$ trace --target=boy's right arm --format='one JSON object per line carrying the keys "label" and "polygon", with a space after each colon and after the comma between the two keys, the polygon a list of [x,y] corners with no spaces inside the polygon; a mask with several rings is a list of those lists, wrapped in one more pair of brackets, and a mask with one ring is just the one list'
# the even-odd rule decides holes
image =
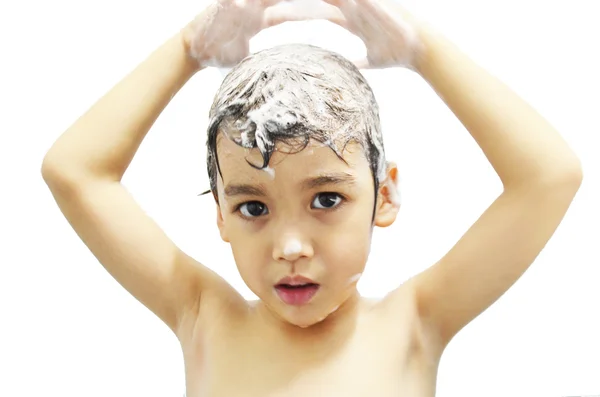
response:
{"label": "boy's right arm", "polygon": [[58,205],[65,217],[81,239],[107,271],[132,295],[160,318],[176,335],[180,335],[182,320],[189,324],[195,320],[199,313],[200,299],[213,292],[235,292],[222,278],[180,250],[155,222],[142,209],[123,185],[117,181],[92,177],[78,180],[61,179],[60,175],[51,176],[52,171],[47,171],[46,180]]}
{"label": "boy's right arm", "polygon": [[42,166],[42,174],[62,212],[82,240],[111,275],[127,290],[160,318],[179,336],[181,323],[184,318],[196,319],[200,302],[211,296],[240,297],[222,278],[178,249],[153,220],[145,214],[120,182],[142,141],[152,125],[174,96],[193,75],[207,65],[233,66],[248,55],[249,40],[262,29],[292,20],[302,20],[301,16],[283,12],[265,13],[266,9],[283,0],[263,0],[248,2],[239,2],[232,0],[220,0],[212,3],[180,32],[168,40],[102,98],[59,137],[45,156]]}
{"label": "boy's right arm", "polygon": [[121,183],[121,179],[147,132],[178,90],[200,69],[195,61],[189,58],[179,33],[167,41],[101,99],[57,140],[45,156],[42,166],[42,175],[62,212],[78,235],[108,272],[127,290],[160,318],[178,335],[182,318],[197,315],[202,294],[211,289],[231,288],[217,275],[181,251],[158,226],[140,207]]}

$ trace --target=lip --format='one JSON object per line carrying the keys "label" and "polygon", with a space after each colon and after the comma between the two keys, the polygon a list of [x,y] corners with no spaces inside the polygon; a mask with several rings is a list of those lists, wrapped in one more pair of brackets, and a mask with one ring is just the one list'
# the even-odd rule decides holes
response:
{"label": "lip", "polygon": [[288,276],[281,279],[276,285],[280,285],[284,284],[294,286],[306,284],[319,284],[317,283],[311,279],[300,275],[295,275],[297,276]]}
{"label": "lip", "polygon": [[275,291],[277,295],[281,300],[284,304],[295,306],[302,306],[308,304],[318,292],[320,288],[320,286],[316,284],[311,284],[304,287],[298,287],[294,288],[279,286],[275,286]]}

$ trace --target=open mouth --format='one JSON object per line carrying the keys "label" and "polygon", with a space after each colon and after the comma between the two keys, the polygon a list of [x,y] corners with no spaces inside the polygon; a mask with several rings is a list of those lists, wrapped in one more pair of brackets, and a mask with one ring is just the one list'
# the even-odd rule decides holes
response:
{"label": "open mouth", "polygon": [[305,284],[292,285],[290,284],[279,284],[275,287],[281,288],[290,289],[300,289],[310,287],[314,287],[319,285],[315,283],[307,283]]}
{"label": "open mouth", "polygon": [[319,284],[314,283],[294,284],[295,285],[282,283],[275,286],[276,293],[284,303],[291,305],[303,305],[309,302],[317,292],[319,288]]}

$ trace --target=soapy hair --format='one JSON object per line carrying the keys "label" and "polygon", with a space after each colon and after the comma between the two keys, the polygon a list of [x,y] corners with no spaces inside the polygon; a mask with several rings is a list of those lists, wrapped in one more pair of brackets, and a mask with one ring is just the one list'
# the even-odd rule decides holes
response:
{"label": "soapy hair", "polygon": [[247,163],[251,166],[260,169],[267,169],[277,141],[283,142],[299,152],[313,140],[328,146],[343,160],[343,152],[346,145],[351,142],[359,143],[370,165],[374,179],[376,197],[378,188],[386,177],[386,163],[377,102],[369,85],[355,65],[337,53],[307,44],[289,44],[275,47],[248,56],[229,72],[216,94],[210,110],[207,138],[207,166],[212,193],[217,197],[216,183],[217,173],[221,174],[217,154],[217,139],[220,133],[244,148],[260,150],[263,164]]}

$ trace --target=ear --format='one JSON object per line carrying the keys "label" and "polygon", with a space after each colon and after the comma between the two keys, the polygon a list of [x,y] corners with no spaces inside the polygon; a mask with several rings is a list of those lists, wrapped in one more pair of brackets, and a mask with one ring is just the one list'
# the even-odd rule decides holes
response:
{"label": "ear", "polygon": [[215,198],[216,205],[217,221],[217,225],[219,229],[220,233],[220,235],[223,241],[228,243],[230,242],[226,231],[226,227],[225,224],[220,205],[218,201],[215,193],[213,191],[213,195]]}
{"label": "ear", "polygon": [[396,218],[400,208],[400,205],[398,189],[398,171],[395,163],[390,162],[386,171],[387,178],[381,185],[379,189],[374,224],[379,227],[387,227],[393,224]]}

